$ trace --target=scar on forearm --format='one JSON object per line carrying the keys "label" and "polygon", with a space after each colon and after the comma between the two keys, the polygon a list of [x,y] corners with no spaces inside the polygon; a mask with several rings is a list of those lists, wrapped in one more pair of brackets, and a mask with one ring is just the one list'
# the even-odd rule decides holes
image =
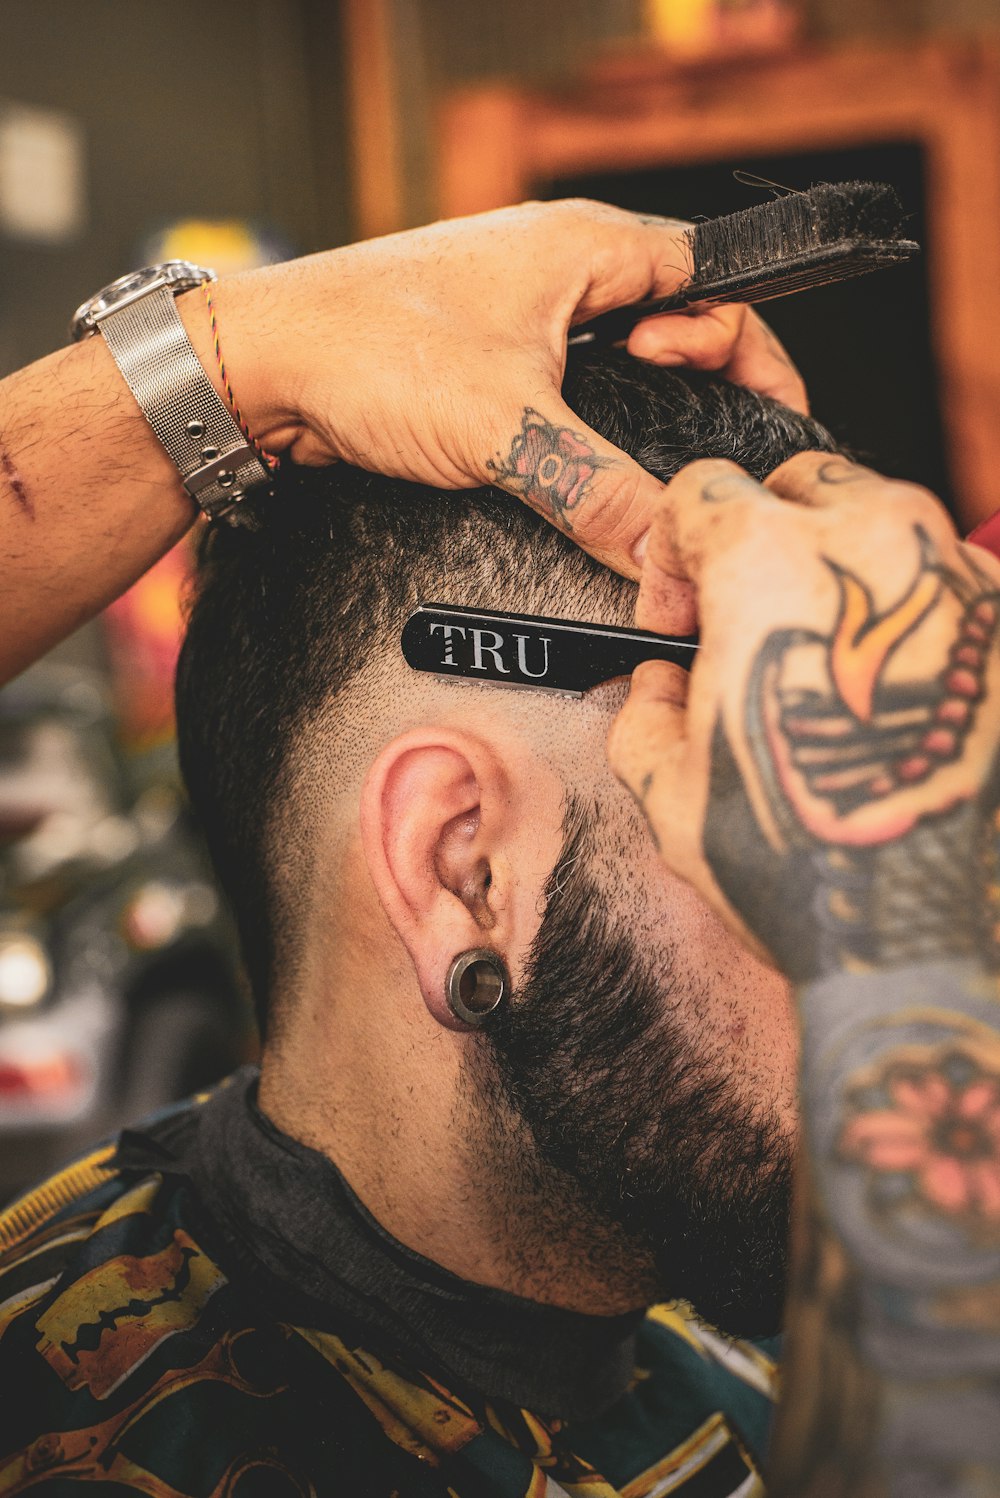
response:
{"label": "scar on forearm", "polygon": [[0,471],[3,475],[5,485],[13,496],[15,502],[28,519],[34,521],[36,517],[35,507],[29,491],[6,450],[0,447]]}

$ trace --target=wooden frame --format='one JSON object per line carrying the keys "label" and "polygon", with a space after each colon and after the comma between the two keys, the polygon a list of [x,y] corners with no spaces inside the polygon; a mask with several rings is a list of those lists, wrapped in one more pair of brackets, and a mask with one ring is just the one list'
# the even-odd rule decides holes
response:
{"label": "wooden frame", "polygon": [[993,512],[1000,503],[1000,49],[986,42],[930,42],[914,47],[799,53],[764,63],[680,72],[642,59],[629,77],[621,65],[562,92],[543,93],[493,86],[456,93],[443,104],[439,144],[439,211],[446,215],[468,213],[519,201],[553,179],[599,170],[626,170],[782,152],[912,140],[925,152],[933,330],[949,461],[964,519],[970,524]]}
{"label": "wooden frame", "polygon": [[404,181],[398,70],[392,0],[343,0],[342,25],[346,57],[348,148],[352,166],[354,227],[359,239],[373,238],[399,230],[406,222],[406,185]]}

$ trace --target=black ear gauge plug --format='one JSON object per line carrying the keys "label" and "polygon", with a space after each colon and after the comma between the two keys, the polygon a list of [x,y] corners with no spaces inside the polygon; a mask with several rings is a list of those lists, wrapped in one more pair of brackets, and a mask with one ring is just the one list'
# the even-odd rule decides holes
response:
{"label": "black ear gauge plug", "polygon": [[488,949],[471,949],[457,956],[451,964],[446,981],[446,996],[449,1009],[464,1024],[472,1028],[482,1027],[509,994],[510,980],[506,967],[498,954]]}

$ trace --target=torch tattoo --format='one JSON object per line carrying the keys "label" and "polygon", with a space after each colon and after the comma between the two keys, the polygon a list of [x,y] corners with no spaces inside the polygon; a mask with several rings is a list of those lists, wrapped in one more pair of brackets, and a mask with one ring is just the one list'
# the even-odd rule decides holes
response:
{"label": "torch tattoo", "polygon": [[[800,1195],[786,1392],[770,1493],[829,1498],[980,1498],[1000,1492],[1000,907],[998,716],[1000,682],[1000,589],[965,553],[955,566],[945,565],[927,534],[917,528],[912,581],[882,613],[862,579],[831,563],[840,609],[829,632],[791,628],[771,633],[752,666],[745,702],[742,762],[721,722],[715,729],[704,851],[720,887],[798,985],[803,1033],[802,1085],[807,1187]],[[944,643],[933,676],[909,679],[904,645],[922,628]],[[766,844],[766,878],[746,879],[745,862],[749,844]]]}

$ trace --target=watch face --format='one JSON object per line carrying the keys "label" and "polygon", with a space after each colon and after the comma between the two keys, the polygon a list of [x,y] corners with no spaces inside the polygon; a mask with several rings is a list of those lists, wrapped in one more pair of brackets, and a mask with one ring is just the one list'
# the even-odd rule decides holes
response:
{"label": "watch face", "polygon": [[101,319],[125,305],[163,286],[168,286],[175,294],[199,285],[206,280],[216,280],[215,272],[188,262],[173,260],[131,272],[115,280],[78,308],[71,322],[71,335],[74,341],[95,331]]}

